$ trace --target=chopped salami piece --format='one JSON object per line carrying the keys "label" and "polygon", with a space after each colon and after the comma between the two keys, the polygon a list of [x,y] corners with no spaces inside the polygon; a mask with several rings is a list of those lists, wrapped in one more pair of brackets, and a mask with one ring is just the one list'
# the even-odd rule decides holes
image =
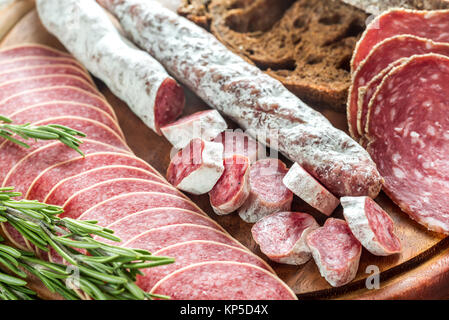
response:
{"label": "chopped salami piece", "polygon": [[155,2],[146,0],[99,0],[97,1],[118,18],[122,27],[133,41],[163,64],[165,68],[192,90],[208,104],[236,122],[254,137],[264,137],[261,142],[279,150],[283,155],[300,164],[336,196],[353,195],[367,195],[374,197],[380,192],[382,180],[375,165],[365,150],[342,131],[334,128],[325,117],[305,104],[279,82],[228,49],[207,31]]}
{"label": "chopped salami piece", "polygon": [[[106,181],[116,179],[123,178],[145,179],[145,181],[154,181],[160,183],[166,183],[160,177],[146,170],[135,167],[124,165],[110,165],[108,166],[92,169],[64,179],[59,182],[53,187],[44,200],[45,203],[61,206],[73,195],[84,189],[88,188],[96,184]],[[30,195],[30,199],[34,199],[34,192]]]}
{"label": "chopped salami piece", "polygon": [[161,266],[157,268],[144,270],[144,276],[137,276],[137,285],[146,291],[150,291],[157,282],[166,276],[180,269],[193,264],[210,261],[232,261],[246,263],[255,265],[272,273],[275,273],[268,264],[258,257],[245,250],[225,244],[211,241],[199,240],[194,240],[173,245],[152,253],[155,255],[173,257],[176,262],[169,265]]}
{"label": "chopped salami piece", "polygon": [[71,57],[56,57],[34,56],[27,56],[23,57],[7,60],[0,60],[0,73],[11,70],[19,68],[38,66],[63,65],[69,65],[79,69],[81,71],[87,72],[83,66],[77,61]]}
{"label": "chopped salami piece", "polygon": [[172,159],[167,170],[167,180],[176,187],[181,190],[197,195],[209,192],[214,186],[224,171],[223,160],[223,148],[222,144],[202,140],[197,138],[191,141],[188,146],[179,151]]}
{"label": "chopped salami piece", "polygon": [[161,128],[161,132],[176,149],[181,149],[188,145],[190,141],[196,138],[199,138],[206,141],[210,141],[219,135],[219,134],[227,129],[227,124],[217,110],[207,110],[198,112],[165,126]]}
{"label": "chopped salami piece", "polygon": [[180,197],[167,194],[152,192],[135,192],[114,197],[96,205],[81,215],[79,219],[98,221],[98,225],[108,225],[128,215],[145,210],[153,208],[159,208],[172,207],[194,211],[202,214],[201,210],[189,200]]}
{"label": "chopped salami piece", "polygon": [[376,17],[369,25],[359,41],[355,49],[351,64],[352,70],[355,71],[363,60],[367,57],[376,44],[390,37],[402,34],[409,34],[429,39],[440,42],[449,42],[449,34],[447,31],[449,28],[449,10],[441,10],[423,11],[400,9],[393,9],[382,14]]}
{"label": "chopped salami piece", "polygon": [[97,204],[119,195],[137,192],[156,192],[175,195],[180,195],[179,191],[168,184],[157,182],[140,179],[128,178],[121,178],[117,179],[105,181],[89,187],[74,194],[63,204],[64,214],[73,218],[79,216],[86,211]]}
{"label": "chopped salami piece", "polygon": [[342,286],[348,283],[354,279],[357,273],[362,247],[359,241],[355,238],[346,222],[340,219],[328,218],[323,226],[309,233],[306,240],[321,274],[331,286],[336,287]]}
{"label": "chopped salami piece", "polygon": [[293,265],[302,265],[311,259],[311,253],[306,242],[306,238],[309,233],[320,226],[311,215],[299,212],[279,212],[267,216],[258,221],[251,229],[252,235],[256,243],[260,245],[260,250],[271,260],[279,263],[283,263]]}
{"label": "chopped salami piece", "polygon": [[297,163],[295,162],[283,179],[283,184],[296,195],[308,204],[327,216],[330,216],[339,204],[339,200],[333,195]]}
{"label": "chopped salami piece", "polygon": [[355,71],[352,78],[352,85],[349,92],[347,113],[349,128],[352,136],[356,139],[360,139],[363,133],[357,126],[358,101],[359,95],[359,88],[365,85],[378,74],[392,63],[402,58],[406,58],[415,55],[429,53],[437,53],[449,56],[449,43],[436,43],[431,40],[409,35],[401,35],[386,39],[374,46],[371,52]]}
{"label": "chopped salami piece", "polygon": [[343,214],[353,234],[369,252],[375,255],[382,256],[386,256],[401,252],[401,244],[400,239],[394,234],[394,223],[390,216],[373,200],[368,197],[342,197],[341,202],[344,209]]}
{"label": "chopped salami piece", "polygon": [[213,261],[194,264],[178,270],[159,281],[152,289],[150,293],[169,296],[174,300],[285,300],[296,300],[297,298],[293,291],[276,276],[268,271],[253,265],[244,263],[234,262]]}
{"label": "chopped salami piece", "polygon": [[384,189],[387,194],[402,210],[419,223],[434,231],[449,234],[449,212],[447,204],[448,195],[449,171],[447,164],[446,148],[449,138],[449,118],[447,112],[449,105],[447,94],[449,87],[449,58],[441,55],[429,54],[411,57],[408,62],[393,69],[384,79],[370,103],[367,124],[368,150],[385,180]]}
{"label": "chopped salami piece", "polygon": [[235,155],[232,157],[224,159],[224,172],[214,187],[209,193],[211,206],[216,214],[223,215],[231,213],[240,208],[249,196],[250,188],[249,182],[250,162],[249,158],[243,156]]}
{"label": "chopped salami piece", "polygon": [[[160,127],[169,124],[182,114],[185,101],[183,89],[152,56],[136,47],[124,39],[101,7],[93,1],[89,2],[74,0],[61,1],[57,0],[38,1],[37,6],[39,15],[44,26],[62,42],[69,51],[87,67],[92,74],[104,81],[114,94],[126,102],[135,114],[143,120],[145,124],[160,135]],[[67,29],[67,25],[73,26]]]}
{"label": "chopped salami piece", "polygon": [[219,135],[214,139],[215,142],[222,143],[224,147],[224,151],[223,154],[224,158],[229,158],[235,155],[238,155],[248,157],[252,163],[260,159],[265,158],[265,147],[247,134],[242,132],[242,131],[238,129],[236,130],[227,130]]}
{"label": "chopped salami piece", "polygon": [[176,224],[152,229],[144,232],[130,240],[122,245],[124,247],[147,250],[151,252],[154,252],[175,244],[195,240],[205,240],[214,241],[227,244],[235,247],[246,248],[236,240],[227,234],[216,229],[205,226],[192,224]]}
{"label": "chopped salami piece", "polygon": [[7,47],[0,50],[0,60],[2,61],[22,57],[31,56],[54,57],[61,57],[70,58],[70,55],[66,53],[44,45],[38,44],[22,44],[22,45]]}
{"label": "chopped salami piece", "polygon": [[291,205],[293,198],[292,192],[285,187],[282,181],[288,170],[285,164],[281,160],[270,158],[259,160],[252,165],[250,171],[250,194],[244,204],[239,210],[239,214],[242,219],[247,222],[252,223],[256,222],[265,216],[275,212],[288,211],[291,209]]}

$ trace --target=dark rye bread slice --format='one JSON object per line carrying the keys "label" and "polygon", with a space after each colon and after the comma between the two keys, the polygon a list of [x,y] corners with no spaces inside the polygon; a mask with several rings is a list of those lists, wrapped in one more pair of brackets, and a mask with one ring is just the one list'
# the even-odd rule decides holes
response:
{"label": "dark rye bread slice", "polygon": [[338,0],[281,0],[184,0],[178,12],[198,24],[209,29],[217,38],[232,50],[282,82],[291,91],[307,102],[327,105],[343,111],[350,82],[349,63],[356,41],[364,29],[367,16],[364,12]]}

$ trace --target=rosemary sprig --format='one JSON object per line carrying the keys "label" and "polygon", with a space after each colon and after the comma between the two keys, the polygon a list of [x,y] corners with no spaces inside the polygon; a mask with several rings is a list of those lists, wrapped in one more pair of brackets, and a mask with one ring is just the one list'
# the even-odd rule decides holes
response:
{"label": "rosemary sprig", "polygon": [[22,141],[13,137],[15,134],[25,140],[31,139],[42,140],[58,140],[62,143],[75,150],[83,156],[85,156],[79,148],[82,141],[76,138],[75,136],[84,137],[87,135],[79,131],[61,125],[53,124],[38,126],[33,126],[29,123],[20,125],[12,124],[12,120],[6,117],[0,115],[0,137],[4,138],[25,148],[30,148],[30,146]]}
{"label": "rosemary sprig", "polygon": [[75,269],[78,274],[77,279],[79,289],[94,299],[139,299],[166,298],[168,297],[155,296],[143,291],[135,284],[136,276],[143,273],[139,269],[154,267],[175,262],[172,258],[152,256],[150,252],[144,250],[119,247],[103,243],[94,239],[94,235],[115,241],[120,241],[111,230],[97,225],[95,221],[84,221],[67,218],[60,219],[56,216],[63,212],[62,208],[33,201],[12,199],[20,196],[12,187],[0,188],[0,222],[8,222],[14,227],[27,239],[39,249],[48,252],[51,246],[70,266],[40,260],[30,253],[11,248],[0,244],[0,265],[19,277],[14,277],[4,274],[0,274],[0,298],[32,298],[33,293],[24,287],[25,283],[21,278],[26,278],[24,271],[32,274],[40,280],[50,291],[58,293],[66,299],[79,299],[79,290],[67,286],[66,281],[74,279],[72,274]]}

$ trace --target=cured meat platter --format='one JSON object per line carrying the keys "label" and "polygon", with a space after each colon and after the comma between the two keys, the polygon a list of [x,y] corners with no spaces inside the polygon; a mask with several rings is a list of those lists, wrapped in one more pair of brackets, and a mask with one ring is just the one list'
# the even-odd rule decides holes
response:
{"label": "cured meat platter", "polygon": [[[357,275],[352,282],[342,287],[332,288],[321,275],[316,265],[312,260],[301,266],[290,266],[269,261],[261,251],[251,235],[252,224],[246,223],[235,213],[228,215],[217,215],[212,208],[207,195],[188,195],[192,200],[214,220],[245,246],[268,262],[282,280],[301,298],[337,298],[341,299],[364,298],[382,299],[395,298],[446,298],[449,285],[449,245],[442,235],[429,231],[412,220],[382,192],[375,200],[390,216],[394,221],[396,233],[402,244],[402,252],[386,257],[374,256],[363,248]],[[127,105],[113,94],[104,83],[95,79],[96,84],[113,108],[128,144],[136,155],[150,164],[164,176],[170,163],[170,155],[172,147],[166,139],[156,134],[150,129],[130,110]],[[0,31],[0,48],[27,43],[38,43],[65,51],[64,46],[53,36],[48,33],[41,23],[33,1],[22,0],[0,12]],[[203,101],[187,88],[184,88],[186,98],[185,115],[210,109]],[[328,109],[316,107],[337,128],[348,132],[347,120],[344,114]],[[320,225],[323,225],[326,217],[305,202],[295,197],[293,201],[292,211],[311,213]],[[380,278],[380,289],[370,290],[366,288],[367,278],[377,273]],[[343,218],[343,211],[340,205],[333,214],[333,218]],[[230,128],[238,128],[237,124],[226,118]],[[288,159],[280,157],[290,167],[292,163]]]}

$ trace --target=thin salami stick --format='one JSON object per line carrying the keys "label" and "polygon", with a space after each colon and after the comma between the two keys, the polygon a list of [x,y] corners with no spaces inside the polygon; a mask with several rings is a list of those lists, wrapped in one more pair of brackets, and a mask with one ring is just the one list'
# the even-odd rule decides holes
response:
{"label": "thin salami stick", "polygon": [[[327,119],[318,112],[310,108],[288,90],[278,81],[270,77],[229,50],[208,32],[153,1],[143,0],[97,0],[118,18],[122,26],[132,39],[164,65],[167,70],[191,89],[208,104],[234,120],[244,129],[249,129],[250,134],[256,137],[264,136],[263,142],[278,150],[292,160],[300,164],[330,190],[334,195],[368,195],[375,198],[381,187],[381,178],[373,162],[366,151],[343,132],[333,127]],[[273,132],[279,136],[274,139],[268,132]]]}
{"label": "thin salami stick", "polygon": [[106,14],[94,1],[86,1],[70,0],[64,1],[54,0],[37,2],[38,12],[45,27],[60,40],[71,53],[87,67],[90,72],[105,82],[112,92],[128,104],[133,111],[151,129],[160,134],[160,127],[173,121],[182,113],[185,100],[183,90],[174,79],[170,77],[162,66],[148,54],[123,39]]}

